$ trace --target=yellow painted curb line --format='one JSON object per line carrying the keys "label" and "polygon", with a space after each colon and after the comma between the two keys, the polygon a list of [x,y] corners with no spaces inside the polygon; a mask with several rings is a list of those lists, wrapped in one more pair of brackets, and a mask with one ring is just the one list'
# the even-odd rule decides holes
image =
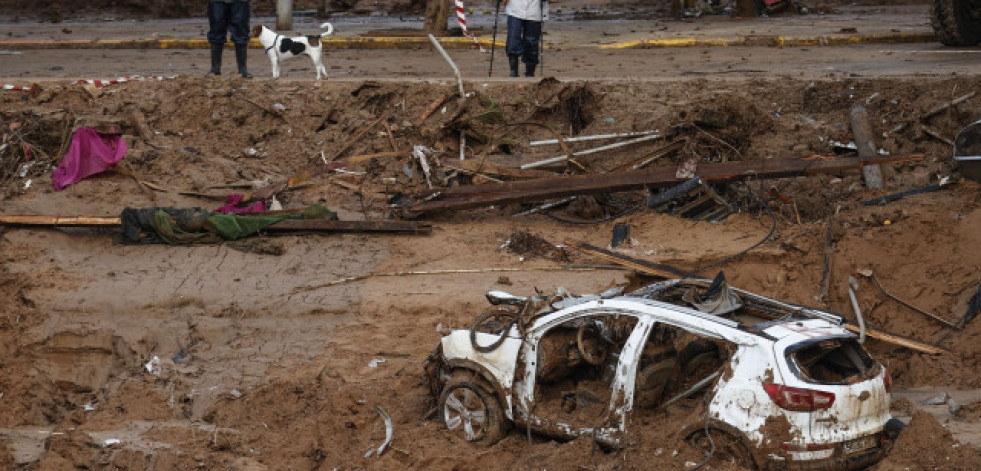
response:
{"label": "yellow painted curb line", "polygon": [[638,40],[598,46],[599,49],[627,49],[646,48],[732,46],[761,46],[784,47],[819,46],[882,43],[896,43],[937,42],[936,34],[932,33],[889,33],[883,34],[811,36],[802,37],[784,36],[750,36],[734,38],[678,38]]}
{"label": "yellow painted curb line", "polygon": [[[0,49],[32,50],[37,49],[209,49],[211,44],[205,39],[124,39],[102,40],[66,40],[10,41],[0,41]],[[412,49],[432,46],[427,37],[375,37],[373,38],[354,38],[322,39],[329,49]],[[477,48],[470,38],[457,37],[439,38],[442,47],[451,49]],[[257,39],[252,39],[249,44],[249,48],[263,48]],[[490,48],[492,40],[478,40],[482,47]],[[504,42],[498,40],[497,47],[504,47]],[[226,47],[232,47],[231,43],[226,43]]]}

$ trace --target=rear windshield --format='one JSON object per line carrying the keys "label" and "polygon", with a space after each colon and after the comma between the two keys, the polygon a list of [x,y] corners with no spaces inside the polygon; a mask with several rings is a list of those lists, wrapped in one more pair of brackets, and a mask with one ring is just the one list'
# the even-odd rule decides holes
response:
{"label": "rear windshield", "polygon": [[840,384],[848,384],[868,379],[879,373],[879,366],[869,355],[856,339],[823,339],[816,341],[798,344],[787,350],[787,356],[790,364],[794,366],[799,377],[805,381],[815,383]]}

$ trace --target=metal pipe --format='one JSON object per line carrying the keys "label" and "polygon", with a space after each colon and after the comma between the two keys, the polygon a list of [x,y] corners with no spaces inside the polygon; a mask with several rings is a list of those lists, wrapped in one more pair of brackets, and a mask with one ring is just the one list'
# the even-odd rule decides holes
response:
{"label": "metal pipe", "polygon": [[429,34],[429,39],[453,70],[456,78],[458,82],[460,99],[464,99],[466,96],[463,85],[462,77],[458,68],[436,38],[431,34]]}
{"label": "metal pipe", "polygon": [[851,303],[856,315],[860,331],[858,341],[860,344],[864,344],[866,333],[866,331],[863,317],[856,298],[855,292],[858,288],[857,281],[850,275],[848,279],[849,288],[848,292]]}
{"label": "metal pipe", "polygon": [[[636,137],[656,134],[660,134],[658,130],[651,131],[647,131],[624,133],[606,134],[572,137],[563,139],[564,142],[582,142],[587,141],[620,138]],[[547,145],[555,145],[559,143],[557,139],[548,139],[546,140],[532,141],[528,144],[533,147]]]}
{"label": "metal pipe", "polygon": [[[586,155],[613,149],[660,138],[660,135],[649,135],[634,139],[575,152],[571,155],[576,156]],[[539,167],[561,162],[568,160],[569,155],[563,155],[527,164],[520,166],[522,170]]]}

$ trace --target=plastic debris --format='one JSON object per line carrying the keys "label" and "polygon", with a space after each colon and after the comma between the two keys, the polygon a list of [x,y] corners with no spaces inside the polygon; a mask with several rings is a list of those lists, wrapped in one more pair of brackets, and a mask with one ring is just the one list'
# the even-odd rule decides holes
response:
{"label": "plastic debris", "polygon": [[377,368],[378,365],[387,362],[387,360],[383,358],[378,358],[380,359],[372,359],[369,363],[369,368],[373,368],[371,369]]}
{"label": "plastic debris", "polygon": [[160,360],[158,356],[154,356],[151,360],[144,365],[147,372],[155,376],[159,376],[161,372]]}
{"label": "plastic debris", "polygon": [[107,439],[103,442],[103,446],[109,446],[116,445],[121,443],[121,440],[114,438],[109,438],[111,439]]}
{"label": "plastic debris", "polygon": [[947,401],[951,399],[949,395],[946,391],[942,391],[934,396],[922,402],[925,405],[942,405],[947,403]]}

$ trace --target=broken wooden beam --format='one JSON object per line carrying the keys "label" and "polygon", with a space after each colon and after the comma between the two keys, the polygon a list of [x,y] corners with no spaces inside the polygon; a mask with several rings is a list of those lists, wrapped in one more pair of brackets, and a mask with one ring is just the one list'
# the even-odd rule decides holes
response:
{"label": "broken wooden beam", "polygon": [[652,276],[663,278],[669,278],[680,277],[685,278],[693,276],[693,273],[667,265],[650,262],[643,260],[630,257],[597,247],[584,242],[571,240],[566,240],[564,244],[575,249],[582,251],[641,273]]}
{"label": "broken wooden beam", "polygon": [[[683,183],[686,179],[677,177],[676,167],[660,167],[653,169],[594,175],[582,175],[510,182],[499,184],[472,185],[450,188],[443,188],[418,195],[418,202],[403,208],[414,213],[442,210],[461,209],[579,195],[668,187]],[[756,178],[780,178],[827,173],[834,173],[860,168],[864,165],[920,161],[924,158],[923,154],[894,156],[874,156],[870,159],[864,160],[855,157],[823,160],[799,158],[779,159],[769,159],[701,164],[695,174],[706,182],[728,182]]]}

